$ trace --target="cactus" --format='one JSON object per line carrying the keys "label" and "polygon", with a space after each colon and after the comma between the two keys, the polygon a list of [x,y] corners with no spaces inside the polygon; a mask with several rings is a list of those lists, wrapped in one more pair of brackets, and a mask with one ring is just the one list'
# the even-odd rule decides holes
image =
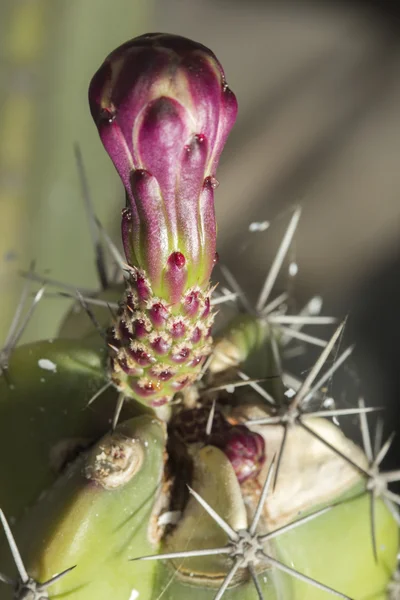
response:
{"label": "cactus", "polygon": [[[303,324],[334,324],[335,319],[315,314],[315,301],[299,314],[289,314],[286,293],[270,297],[301,216],[296,207],[255,306],[244,303],[235,279],[228,274],[233,292],[213,289],[209,279],[216,260],[216,229],[213,198],[219,157],[236,115],[237,103],[218,60],[208,48],[179,36],[152,34],[133,39],[110,54],[92,79],[89,90],[90,109],[102,141],[120,175],[126,191],[127,205],[122,211],[123,259],[93,215],[93,221],[116,263],[120,277],[111,283],[103,257],[103,248],[96,240],[99,276],[103,289],[95,294],[79,290],[75,307],[65,318],[57,339],[16,346],[26,321],[46,292],[41,286],[25,316],[21,317],[28,295],[26,288],[0,357],[0,518],[4,533],[0,541],[0,600],[60,598],[83,600],[180,600],[189,596],[196,600],[317,600],[332,597],[380,600],[399,597],[397,566],[400,498],[388,486],[400,478],[400,471],[383,472],[380,467],[393,438],[382,443],[382,425],[379,419],[373,444],[368,421],[376,410],[360,401],[353,408],[328,407],[321,390],[352,352],[352,346],[338,354],[345,323],[339,323],[328,341],[301,331]],[[292,339],[320,347],[320,356],[312,363],[304,382],[286,373],[284,360],[285,348]],[[360,421],[363,449],[347,438],[332,418],[350,416]],[[213,306],[230,304],[235,314],[224,319],[212,342]],[[31,270],[28,278],[45,281]]]}

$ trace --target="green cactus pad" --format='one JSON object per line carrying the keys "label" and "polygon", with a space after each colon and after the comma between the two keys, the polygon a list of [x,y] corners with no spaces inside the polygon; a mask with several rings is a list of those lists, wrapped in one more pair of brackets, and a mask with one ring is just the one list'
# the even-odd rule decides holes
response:
{"label": "green cactus pad", "polygon": [[[240,314],[233,317],[229,322],[225,324],[222,330],[216,338],[214,346],[214,355],[210,365],[211,372],[217,373],[226,369],[232,366],[236,367],[246,362],[249,358],[253,358],[258,353],[262,353],[261,360],[265,359],[268,353],[268,346],[265,341],[270,337],[271,333],[270,328],[266,321],[249,314]],[[264,367],[270,367],[270,364],[264,362]]]}
{"label": "green cactus pad", "polygon": [[[58,466],[65,448],[76,446],[81,447],[103,435],[109,428],[116,401],[116,391],[109,387],[90,407],[86,408],[88,402],[106,382],[103,365],[106,353],[100,342],[78,342],[71,340],[57,340],[53,342],[38,342],[17,348],[12,355],[8,371],[0,379],[0,507],[10,516],[18,518],[24,508],[36,500],[42,491],[56,480]],[[125,416],[137,414],[132,403],[125,403]]]}
{"label": "green cactus pad", "polygon": [[[377,542],[377,562],[375,562],[372,547],[370,520],[370,502],[368,494],[358,495],[354,489],[357,498],[339,504],[331,511],[321,516],[302,527],[287,533],[276,539],[276,548],[282,562],[293,565],[298,570],[349,596],[355,600],[369,600],[385,591],[388,584],[389,576],[395,569],[399,538],[398,528],[389,511],[380,499],[375,500],[375,522]],[[329,600],[330,595],[302,582],[292,579],[293,600]]]}
{"label": "green cactus pad", "polygon": [[[76,568],[51,586],[50,597],[72,598],[76,600],[126,600],[132,597],[147,598],[152,587],[154,565],[129,562],[130,558],[143,551],[154,551],[157,547],[157,523],[152,517],[154,502],[160,496],[164,465],[165,429],[159,421],[152,417],[142,416],[127,421],[118,427],[115,432],[96,444],[88,454],[81,455],[65,472],[43,497],[20,521],[17,528],[17,543],[27,571],[38,582],[47,581],[55,574],[77,564]],[[6,586],[1,586],[0,599],[5,600],[11,596]],[[1,557],[2,570],[5,563],[3,550]],[[12,567],[8,566],[6,571],[12,574]]]}

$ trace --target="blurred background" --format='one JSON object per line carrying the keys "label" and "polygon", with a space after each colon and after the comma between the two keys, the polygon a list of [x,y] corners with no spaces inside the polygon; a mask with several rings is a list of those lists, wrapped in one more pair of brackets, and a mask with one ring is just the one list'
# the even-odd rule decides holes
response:
{"label": "blurred background", "polygon": [[[367,402],[388,405],[387,423],[398,427],[400,388],[398,345],[400,334],[400,51],[398,2],[276,2],[263,0],[48,0],[0,0],[0,341],[4,338],[23,283],[17,273],[35,259],[37,272],[92,290],[97,285],[87,219],[83,208],[72,143],[80,143],[97,214],[117,242],[123,196],[121,185],[99,141],[87,107],[87,83],[107,54],[119,44],[146,31],[166,31],[190,37],[211,47],[224,65],[228,81],[239,100],[239,118],[222,158],[216,202],[219,225],[219,254],[251,296],[255,297],[290,215],[290,207],[299,202],[304,208],[292,256],[299,268],[294,284],[299,301],[319,292],[325,299],[325,310],[341,316],[351,311],[347,338],[357,340],[356,360]],[[26,340],[53,336],[65,306],[61,299],[43,299],[25,334]],[[270,223],[266,231],[249,232],[251,222]],[[391,461],[395,461],[400,446],[393,449]]]}

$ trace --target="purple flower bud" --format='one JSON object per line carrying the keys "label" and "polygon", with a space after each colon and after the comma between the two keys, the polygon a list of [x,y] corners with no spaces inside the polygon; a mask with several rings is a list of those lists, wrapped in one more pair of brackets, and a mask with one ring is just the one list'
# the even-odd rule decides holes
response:
{"label": "purple flower bud", "polygon": [[220,155],[236,116],[237,106],[235,96],[227,87],[223,70],[215,55],[203,45],[179,36],[164,34],[148,34],[129,41],[110,54],[92,79],[89,91],[90,108],[104,145],[119,173],[127,191],[128,205],[122,215],[122,232],[124,247],[128,262],[146,273],[155,294],[175,304],[186,289],[197,285],[202,289],[207,285],[214,262],[216,243],[216,229],[214,209],[214,190],[217,184],[215,176]]}
{"label": "purple flower bud", "polygon": [[265,442],[261,435],[251,431],[245,426],[240,425],[232,427],[224,443],[221,447],[229,459],[234,469],[240,483],[241,483],[251,478],[255,478],[259,473],[265,461]]}

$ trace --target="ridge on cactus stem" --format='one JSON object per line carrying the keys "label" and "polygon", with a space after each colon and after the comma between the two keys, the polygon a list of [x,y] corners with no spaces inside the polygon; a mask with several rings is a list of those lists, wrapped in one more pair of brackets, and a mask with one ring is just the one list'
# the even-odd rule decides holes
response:
{"label": "ridge on cactus stem", "polygon": [[216,171],[221,152],[236,118],[237,108],[236,98],[227,85],[223,69],[214,54],[204,46],[180,36],[156,33],[141,36],[122,45],[109,55],[92,79],[89,89],[90,110],[105,148],[112,160],[125,186],[127,205],[122,212],[122,239],[127,261],[128,274],[125,297],[109,335],[111,378],[120,391],[156,408],[169,402],[175,393],[193,382],[210,350],[213,314],[210,310],[210,294],[209,279],[216,260],[216,226],[214,206],[214,190],[217,186]]}

